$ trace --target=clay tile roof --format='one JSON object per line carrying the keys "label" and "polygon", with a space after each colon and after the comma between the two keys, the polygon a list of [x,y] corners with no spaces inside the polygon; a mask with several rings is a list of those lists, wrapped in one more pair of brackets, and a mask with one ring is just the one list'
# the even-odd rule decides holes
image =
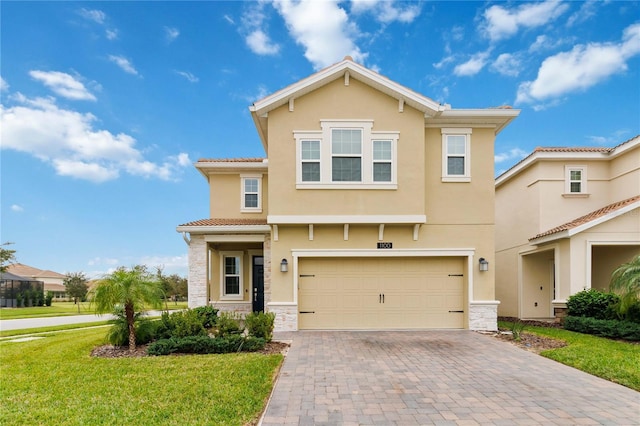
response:
{"label": "clay tile roof", "polygon": [[579,153],[588,152],[597,152],[606,153],[610,152],[615,148],[597,147],[536,147],[535,152],[581,152]]}
{"label": "clay tile roof", "polygon": [[234,158],[212,159],[208,159],[204,158],[197,160],[200,162],[217,162],[234,163],[257,162],[261,163],[265,160],[262,158],[257,157],[255,158]]}
{"label": "clay tile roof", "polygon": [[181,226],[231,226],[254,225],[267,225],[267,219],[257,219],[235,218],[210,218],[208,219],[203,219],[194,221],[180,225]]}
{"label": "clay tile roof", "polygon": [[640,195],[611,204],[582,216],[564,224],[541,233],[529,239],[530,241],[539,238],[564,231],[569,230],[592,221],[640,200]]}

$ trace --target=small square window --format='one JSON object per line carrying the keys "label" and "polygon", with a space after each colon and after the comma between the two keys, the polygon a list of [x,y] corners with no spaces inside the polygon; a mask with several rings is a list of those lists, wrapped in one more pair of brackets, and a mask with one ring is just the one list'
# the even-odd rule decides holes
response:
{"label": "small square window", "polygon": [[565,194],[586,194],[586,166],[565,166],[565,177],[566,181],[565,188]]}
{"label": "small square window", "polygon": [[261,202],[260,198],[261,188],[261,177],[256,177],[244,176],[242,179],[242,200],[241,211],[261,211]]}

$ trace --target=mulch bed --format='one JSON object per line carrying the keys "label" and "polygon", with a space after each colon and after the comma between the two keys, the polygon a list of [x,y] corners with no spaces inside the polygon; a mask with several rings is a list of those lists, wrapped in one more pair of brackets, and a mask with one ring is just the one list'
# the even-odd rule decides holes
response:
{"label": "mulch bed", "polygon": [[[103,345],[93,349],[91,353],[91,357],[110,358],[136,358],[149,356],[147,353],[147,349],[148,345],[138,345],[135,350],[131,351],[126,346],[121,347],[110,345]],[[289,347],[288,343],[272,341],[266,344],[264,349],[256,352],[257,353],[268,355],[282,353],[280,354],[285,354]],[[184,354],[173,354],[173,356],[186,355]]]}
{"label": "mulch bed", "polygon": [[[519,341],[514,338],[510,331],[505,330],[501,330],[493,334],[496,338],[513,344],[521,348],[538,354],[543,351],[568,346],[565,341],[554,339],[549,337],[541,336],[525,331],[521,332]],[[511,317],[500,317],[499,320],[502,321],[514,322],[519,321],[527,326],[534,326],[552,328],[562,328],[561,322],[552,322],[529,320],[521,320]]]}

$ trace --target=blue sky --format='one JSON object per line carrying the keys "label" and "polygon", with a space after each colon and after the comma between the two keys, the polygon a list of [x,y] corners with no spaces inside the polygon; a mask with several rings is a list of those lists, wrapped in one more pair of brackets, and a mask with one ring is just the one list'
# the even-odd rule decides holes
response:
{"label": "blue sky", "polygon": [[347,56],[418,92],[458,109],[511,105],[522,110],[520,115],[496,140],[496,174],[507,169],[538,146],[614,146],[640,133],[640,5],[638,1],[474,2],[316,1],[290,2],[0,2],[1,32],[1,242],[13,242],[18,262],[63,273],[81,271],[94,278],[120,265],[144,264],[187,276],[187,246],[174,228],[179,224],[208,217],[207,181],[191,165],[199,158],[257,157],[265,155],[247,108],[251,103]]}

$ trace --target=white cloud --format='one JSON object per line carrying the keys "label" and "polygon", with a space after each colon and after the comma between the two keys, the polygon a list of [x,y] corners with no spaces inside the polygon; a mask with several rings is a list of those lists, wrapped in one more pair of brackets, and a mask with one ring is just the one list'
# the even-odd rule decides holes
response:
{"label": "white cloud", "polygon": [[541,26],[556,19],[570,7],[566,4],[555,0],[548,0],[543,2],[530,3],[518,6],[512,9],[508,9],[499,5],[494,5],[488,8],[484,13],[485,22],[481,25],[486,37],[494,41],[510,37],[517,33],[520,28],[532,28]]}
{"label": "white cloud", "polygon": [[0,92],[7,91],[8,91],[10,86],[9,85],[6,81],[5,79],[0,76]]}
{"label": "white cloud", "polygon": [[509,151],[497,154],[494,156],[495,163],[501,163],[506,161],[515,160],[519,160],[527,156],[528,154],[527,152],[519,148],[514,148]]}
{"label": "white cloud", "polygon": [[123,172],[133,175],[166,180],[175,179],[176,174],[190,163],[188,155],[183,153],[167,159],[160,163],[155,163],[145,159],[142,152],[135,147],[136,139],[126,134],[113,134],[107,130],[93,129],[97,119],[94,115],[65,109],[58,107],[53,98],[40,98],[30,99],[18,93],[11,98],[18,104],[10,107],[0,106],[0,121],[3,131],[2,149],[10,149],[27,153],[51,165],[57,174],[97,182],[102,182],[115,179]]}
{"label": "white cloud", "polygon": [[137,75],[139,75],[138,71],[135,68],[128,59],[127,59],[122,56],[113,55],[109,55],[109,60],[117,65],[124,71],[130,74]]}
{"label": "white cloud", "polygon": [[194,75],[191,73],[186,71],[182,71],[176,70],[175,73],[183,77],[189,81],[189,82],[194,83],[199,82],[199,78]]}
{"label": "white cloud", "polygon": [[622,129],[613,132],[611,136],[597,136],[593,135],[586,138],[592,143],[600,145],[604,145],[612,147],[617,145],[626,139],[631,133],[628,129]]}
{"label": "white cloud", "polygon": [[443,66],[447,64],[455,61],[455,57],[454,55],[450,55],[446,57],[445,57],[438,62],[433,64],[432,64],[434,68],[439,69],[443,67]]}
{"label": "white cloud", "polygon": [[114,40],[118,38],[118,30],[116,29],[108,29],[104,31],[108,40]]}
{"label": "white cloud", "polygon": [[520,73],[522,66],[521,61],[518,56],[513,54],[503,53],[498,56],[491,66],[492,70],[502,75],[511,76],[516,76]]}
{"label": "white cloud", "polygon": [[17,212],[23,212],[24,210],[25,209],[21,206],[16,204],[14,204],[10,207],[12,211]]}
{"label": "white cloud", "polygon": [[113,266],[118,264],[119,260],[115,258],[99,257],[95,257],[87,262],[88,266],[102,265],[106,265]]}
{"label": "white cloud", "polygon": [[144,256],[140,258],[138,264],[147,265],[150,269],[155,270],[156,267],[162,267],[164,274],[176,273],[176,271],[183,273],[187,271],[188,263],[188,257],[186,253],[182,255],[166,256]]}
{"label": "white cloud", "polygon": [[234,25],[235,23],[235,22],[229,15],[225,14],[224,16],[223,14],[223,18],[230,24]]}
{"label": "white cloud", "polygon": [[410,23],[420,14],[421,10],[420,6],[416,4],[410,4],[403,7],[398,6],[398,3],[392,0],[351,0],[351,11],[356,14],[368,12],[373,14],[376,20],[383,23],[390,23],[396,21],[404,23]]}
{"label": "white cloud", "polygon": [[176,28],[172,27],[166,27],[165,25],[164,29],[165,33],[165,37],[167,41],[167,42],[171,43],[172,42],[180,35],[180,31]]}
{"label": "white cloud", "polygon": [[258,29],[253,31],[247,35],[245,40],[249,48],[255,53],[261,55],[273,55],[278,53],[281,47],[277,44],[272,43],[268,35],[264,33],[261,29]]}
{"label": "white cloud", "polygon": [[303,0],[296,2],[285,0],[272,3],[284,19],[290,34],[298,44],[305,49],[305,57],[317,70],[342,60],[346,55],[350,55],[356,62],[362,63],[368,55],[360,51],[354,40],[359,36],[359,32],[355,24],[349,21],[347,14],[339,5],[338,1],[325,1]]}
{"label": "white cloud", "polygon": [[626,60],[640,53],[640,24],[633,24],[625,29],[620,43],[593,43],[586,45],[576,45],[571,51],[559,53],[544,60],[539,69],[536,80],[521,83],[518,89],[516,103],[528,103],[538,101],[544,101],[562,96],[568,93],[581,90],[585,90],[599,83],[614,74],[626,71],[627,67]]}
{"label": "white cloud", "polygon": [[106,14],[103,12],[99,10],[91,10],[83,8],[78,11],[78,13],[85,19],[93,21],[99,24],[104,24],[104,23],[106,19]]}
{"label": "white cloud", "polygon": [[575,24],[582,23],[590,19],[596,15],[596,10],[599,5],[606,2],[599,0],[587,0],[582,3],[578,11],[572,14],[567,21],[567,26],[571,27]]}
{"label": "white cloud", "polygon": [[33,78],[41,82],[55,93],[68,99],[77,100],[90,100],[95,101],[96,97],[86,89],[83,83],[72,76],[66,73],[54,71],[47,71],[33,70],[28,73]]}
{"label": "white cloud", "polygon": [[454,74],[458,76],[471,76],[479,73],[482,69],[486,65],[489,54],[488,52],[480,52],[473,55],[467,62],[457,65],[454,69]]}

